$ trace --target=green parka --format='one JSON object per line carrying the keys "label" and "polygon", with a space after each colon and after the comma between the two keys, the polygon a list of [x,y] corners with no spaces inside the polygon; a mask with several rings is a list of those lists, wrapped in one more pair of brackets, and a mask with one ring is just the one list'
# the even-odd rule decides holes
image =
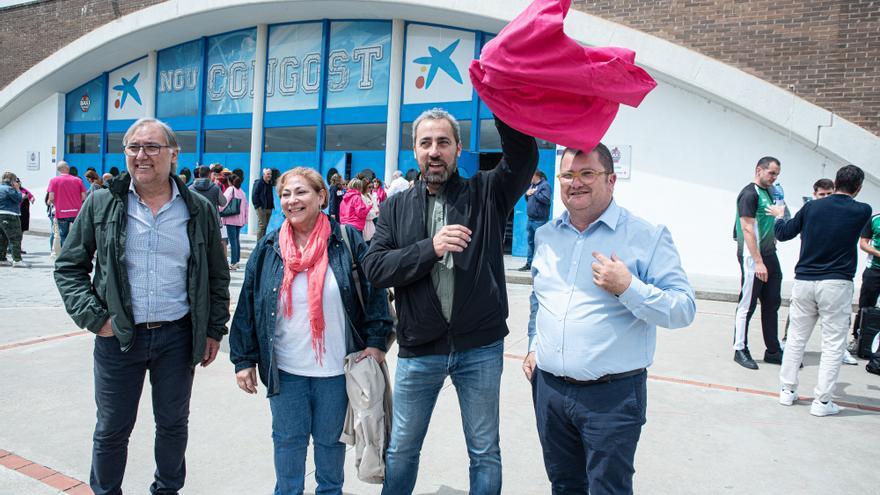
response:
{"label": "green parka", "polygon": [[[126,172],[110,183],[109,188],[98,190],[89,195],[71,228],[55,267],[54,277],[67,311],[78,326],[97,333],[108,318],[124,353],[131,347],[135,331],[127,271],[125,267],[128,195],[131,179]],[[191,251],[188,264],[187,292],[193,331],[193,365],[199,363],[203,358],[207,336],[219,341],[228,332],[225,325],[229,318],[229,287],[230,277],[219,234],[220,225],[216,207],[200,196],[191,193],[178,177],[171,175],[190,214],[187,229]],[[94,276],[90,278],[94,260]]]}

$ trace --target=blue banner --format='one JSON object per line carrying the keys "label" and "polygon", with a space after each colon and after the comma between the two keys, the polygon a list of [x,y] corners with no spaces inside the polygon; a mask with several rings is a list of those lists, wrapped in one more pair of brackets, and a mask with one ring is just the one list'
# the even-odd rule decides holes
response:
{"label": "blue banner", "polygon": [[361,22],[332,22],[330,32],[330,50],[327,56],[327,108],[335,108],[382,105],[387,105],[391,52],[391,23],[379,21],[365,21]]}
{"label": "blue banner", "polygon": [[206,115],[220,115],[248,113],[252,112],[254,71],[256,43],[256,29],[249,29],[215,36],[207,40],[207,54]]}
{"label": "blue banner", "polygon": [[317,109],[321,85],[322,43],[322,23],[315,22],[289,25],[275,26],[270,27],[267,67],[266,106],[266,112]]}
{"label": "blue banner", "polygon": [[202,64],[201,41],[197,40],[160,51],[158,57],[157,68],[158,72],[157,105],[156,111],[158,118],[193,116],[198,116],[200,89],[202,85],[201,72]]}
{"label": "blue banner", "polygon": [[100,121],[103,117],[105,94],[104,82],[102,77],[98,77],[67,94],[66,99],[66,121],[71,122],[83,122]]}

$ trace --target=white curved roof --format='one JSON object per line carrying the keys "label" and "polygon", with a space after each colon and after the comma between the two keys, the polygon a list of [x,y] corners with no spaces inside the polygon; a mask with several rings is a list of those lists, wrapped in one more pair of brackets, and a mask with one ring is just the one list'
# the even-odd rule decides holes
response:
{"label": "white curved roof", "polygon": [[[524,0],[387,0],[382,1],[362,0],[169,0],[110,22],[67,45],[28,70],[0,91],[0,126],[4,126],[29,108],[56,92],[66,93],[99,74],[139,57],[151,50],[158,50],[200,37],[256,25],[325,18],[351,19],[356,18],[402,19],[448,25],[496,33],[529,3]],[[583,43],[596,46],[624,46],[636,51],[638,63],[663,82],[688,89],[710,100],[746,114],[773,129],[809,145],[818,152],[840,161],[858,164],[875,177],[880,177],[880,137],[779,87],[716,60],[648,34],[577,11],[572,10],[566,20],[566,33]]]}

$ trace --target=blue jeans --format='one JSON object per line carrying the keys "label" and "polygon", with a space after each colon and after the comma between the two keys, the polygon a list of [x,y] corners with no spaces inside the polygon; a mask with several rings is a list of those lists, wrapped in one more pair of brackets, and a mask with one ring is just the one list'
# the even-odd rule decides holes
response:
{"label": "blue jeans", "polygon": [[527,265],[531,265],[534,256],[535,246],[534,237],[535,239],[535,233],[537,229],[547,223],[548,220],[536,220],[528,219],[527,224],[527,238],[528,244]]}
{"label": "blue jeans", "polygon": [[386,455],[385,482],[382,495],[412,494],[416,481],[421,448],[427,431],[431,415],[446,377],[450,377],[458,395],[470,465],[470,493],[482,495],[501,493],[502,475],[499,442],[499,398],[500,380],[503,364],[503,339],[489,345],[445,355],[432,355],[399,359],[395,375],[392,430],[390,443]]}
{"label": "blue jeans", "polygon": [[290,374],[279,369],[280,393],[269,398],[271,408],[276,478],[275,495],[302,494],[304,489],[306,454],[310,436],[313,440],[317,483],[316,495],[325,494],[341,494],[344,478],[343,471],[345,455],[345,445],[339,441],[342,431],[348,403],[344,375],[332,377],[307,377]]}
{"label": "blue jeans", "polygon": [[189,404],[194,373],[192,362],[192,330],[187,318],[186,324],[170,323],[151,330],[137,330],[132,347],[126,352],[122,352],[117,337],[95,337],[94,356],[95,397],[97,408],[97,424],[95,429],[90,484],[95,495],[120,494],[126,463],[129,437],[134,426],[146,372],[150,373],[153,412],[156,425],[154,452],[156,465],[155,480],[150,487],[151,494],[176,494],[183,487],[186,473],[185,454],[188,437]]}
{"label": "blue jeans", "polygon": [[230,225],[226,225],[230,250],[230,264],[232,265],[237,264],[240,260],[240,236],[241,226]]}
{"label": "blue jeans", "polygon": [[59,238],[60,246],[64,247],[63,246],[65,241],[69,233],[70,227],[74,221],[75,217],[71,218],[67,218],[61,219],[55,218],[58,224],[59,234],[60,240]]}
{"label": "blue jeans", "polygon": [[54,225],[55,219],[54,215],[48,215],[50,223],[49,250],[52,255],[54,246],[54,235],[55,230]]}
{"label": "blue jeans", "polygon": [[633,494],[632,479],[634,472],[634,457],[642,426],[645,422],[646,404],[646,372],[608,383],[589,385],[570,384],[544,370],[536,369],[533,379],[533,397],[538,433],[543,452],[545,468],[552,485],[552,494],[588,493],[592,495]]}

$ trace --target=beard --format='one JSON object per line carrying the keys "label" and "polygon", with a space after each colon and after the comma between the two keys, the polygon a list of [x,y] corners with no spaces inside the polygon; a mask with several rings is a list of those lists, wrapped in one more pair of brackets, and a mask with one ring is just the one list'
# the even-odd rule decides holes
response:
{"label": "beard", "polygon": [[444,163],[444,169],[441,171],[429,171],[429,166],[426,164],[422,173],[422,178],[426,183],[433,184],[445,184],[454,170],[456,169],[456,163],[454,162],[451,164]]}
{"label": "beard", "polygon": [[449,177],[448,169],[441,172],[431,173],[427,173],[423,174],[423,178],[427,183],[434,184],[442,184],[447,181]]}

